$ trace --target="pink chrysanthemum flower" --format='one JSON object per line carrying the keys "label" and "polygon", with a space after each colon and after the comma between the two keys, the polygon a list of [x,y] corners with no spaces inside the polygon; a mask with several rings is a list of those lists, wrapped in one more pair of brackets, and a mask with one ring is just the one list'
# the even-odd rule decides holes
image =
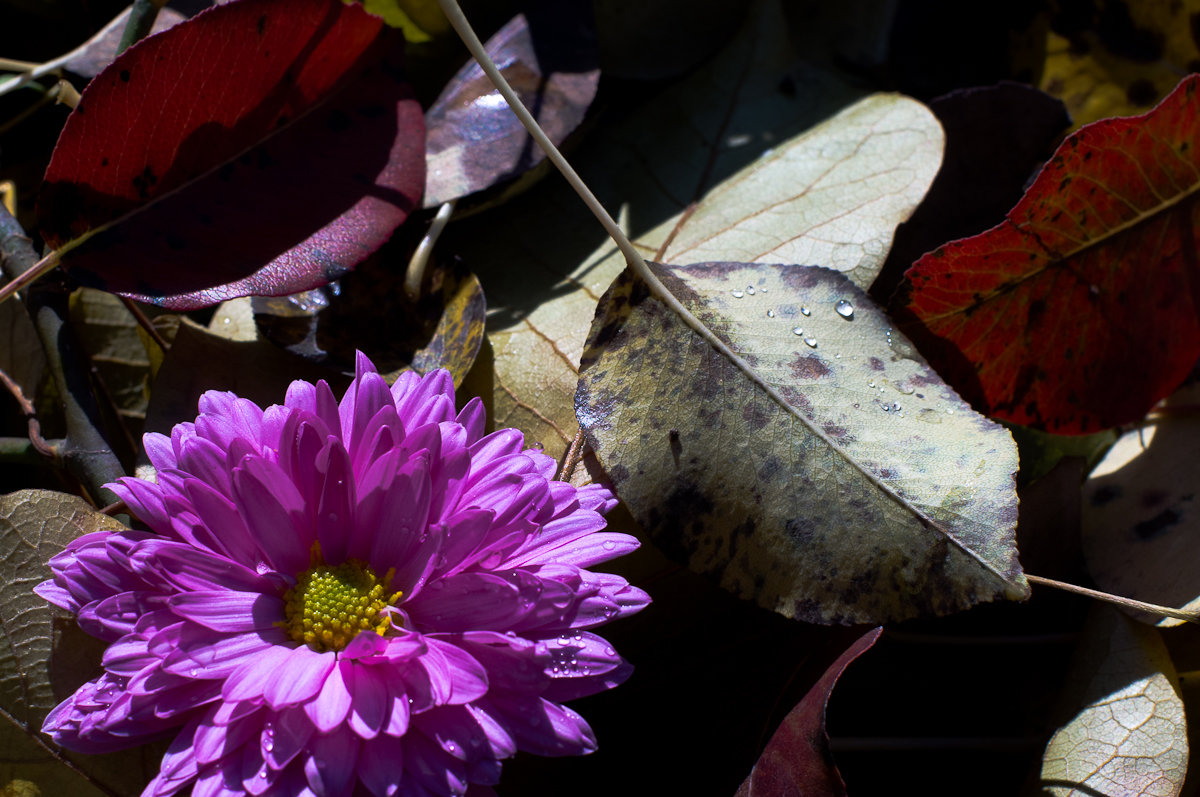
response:
{"label": "pink chrysanthemum flower", "polygon": [[282,405],[265,409],[229,393],[204,394],[197,420],[144,440],[159,482],[127,478],[112,487],[151,531],[98,532],[80,537],[50,563],[55,576],[36,590],[48,601],[74,612],[84,630],[110,643],[103,658],[104,672],[50,712],[43,729],[62,745],[83,752],[104,752],[174,734],[158,774],[143,795],[170,795],[192,783],[192,795],[447,795],[488,793],[500,776],[501,760],[520,750],[546,755],[583,754],[597,746],[587,722],[560,702],[609,689],[625,679],[632,668],[591,628],[645,607],[649,597],[619,577],[584,569],[636,548],[635,538],[602,530],[614,497],[600,485],[580,489],[552,479],[555,463],[540,452],[523,450],[522,434],[509,428],[485,436],[483,404],[476,398],[455,416],[452,381],[446,372],[401,375],[391,389],[360,354],[357,377],[339,405],[326,383],[293,382]]}

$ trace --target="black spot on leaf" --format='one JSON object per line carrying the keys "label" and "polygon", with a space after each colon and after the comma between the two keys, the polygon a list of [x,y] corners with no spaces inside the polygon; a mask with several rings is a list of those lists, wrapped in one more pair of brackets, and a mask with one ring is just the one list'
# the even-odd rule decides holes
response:
{"label": "black spot on leaf", "polygon": [[131,80],[131,72],[127,69],[122,69],[119,74],[119,77],[122,82],[127,83]]}
{"label": "black spot on leaf", "polygon": [[1151,539],[1160,535],[1168,530],[1182,519],[1182,514],[1174,509],[1167,509],[1153,517],[1136,525],[1133,530],[1135,535],[1142,540]]}

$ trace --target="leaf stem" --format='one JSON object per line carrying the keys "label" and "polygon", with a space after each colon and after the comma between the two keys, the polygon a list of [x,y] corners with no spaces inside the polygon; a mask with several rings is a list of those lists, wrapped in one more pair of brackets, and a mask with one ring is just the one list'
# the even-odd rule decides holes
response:
{"label": "leaf stem", "polygon": [[454,211],[456,203],[454,200],[441,204],[425,235],[416,248],[407,268],[403,287],[406,295],[410,300],[415,301],[420,298],[425,273],[435,245]]}
{"label": "leaf stem", "polygon": [[27,420],[29,441],[38,453],[57,462],[59,458],[59,452],[42,437],[40,423],[33,405],[24,394],[20,385],[7,374],[4,370],[0,368],[0,382],[10,393],[15,398]]}
{"label": "leaf stem", "polygon": [[1031,583],[1050,587],[1103,601],[1125,608],[1146,612],[1160,616],[1173,618],[1195,623],[1200,623],[1200,612],[1177,609],[1149,603],[1114,595],[1100,591],[1026,573],[1026,579]]}
{"label": "leaf stem", "polygon": [[49,254],[6,284],[0,287],[0,303],[4,302],[19,291],[24,289],[41,277],[53,270],[59,263],[58,250],[52,250]]}
{"label": "leaf stem", "polygon": [[160,10],[165,4],[166,0],[134,0],[128,20],[117,49],[118,56],[135,43],[149,34],[152,29]]}

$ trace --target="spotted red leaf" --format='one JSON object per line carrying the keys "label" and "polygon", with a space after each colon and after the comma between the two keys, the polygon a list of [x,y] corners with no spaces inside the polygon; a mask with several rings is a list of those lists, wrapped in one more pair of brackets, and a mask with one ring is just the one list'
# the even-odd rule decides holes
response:
{"label": "spotted red leaf", "polygon": [[1200,285],[1195,228],[1200,177],[1196,97],[1200,76],[1187,77],[1159,106],[1143,116],[1103,120],[1081,129],[1063,143],[1004,222],[985,233],[948,244],[924,256],[908,272],[907,309],[916,319],[911,333],[942,376],[979,409],[1002,419],[1066,434],[1082,434],[1136,420],[1183,381],[1200,354]]}
{"label": "spotted red leaf", "polygon": [[381,21],[336,0],[241,0],[211,9],[131,48],[92,81],[64,128],[47,172],[38,208],[40,228],[48,244],[60,250],[65,265],[80,281],[175,307],[193,307],[248,293],[279,294],[310,288],[337,278],[384,242],[417,203],[424,183],[423,121],[409,88],[383,58],[390,48]]}

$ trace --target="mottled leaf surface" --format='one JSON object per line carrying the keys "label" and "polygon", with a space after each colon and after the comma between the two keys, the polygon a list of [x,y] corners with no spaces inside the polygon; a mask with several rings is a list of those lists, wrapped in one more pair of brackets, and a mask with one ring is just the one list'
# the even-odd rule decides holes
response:
{"label": "mottled leaf surface", "polygon": [[[803,56],[790,38],[779,2],[758,4],[736,38],[706,66],[636,108],[629,118],[616,122],[602,119],[571,159],[589,186],[635,238],[680,213],[707,190],[754,162],[762,151],[796,136],[854,99],[860,93],[798,59]],[[494,353],[494,417],[498,425],[518,427],[556,459],[566,451],[577,431],[573,400],[578,378],[578,365],[597,300],[626,265],[595,220],[564,182],[546,179],[527,194],[501,207],[449,226],[438,249],[456,253],[479,274],[489,300],[488,334]]]}
{"label": "mottled leaf surface", "polygon": [[81,345],[86,352],[113,405],[123,419],[135,421],[135,430],[144,420],[149,394],[151,363],[141,336],[139,324],[116,296],[92,289],[82,288],[72,294],[70,307],[72,320],[79,332]]}
{"label": "mottled leaf surface", "polygon": [[1041,793],[1058,797],[1089,797],[1096,794],[1113,795],[1173,797],[1181,792],[1188,765],[1187,726],[1176,673],[1159,633],[1110,607],[1097,605],[1088,621],[1065,696],[1070,717],[1053,735],[1044,754],[1040,780]]}
{"label": "mottled leaf surface", "polygon": [[824,675],[789,713],[771,739],[758,762],[736,793],[735,797],[844,797],[846,790],[829,749],[829,739],[825,729],[825,717],[828,700],[839,677],[850,664],[874,645],[882,632],[880,627],[867,632],[849,647],[829,668]]}
{"label": "mottled leaf surface", "polygon": [[[75,756],[59,749],[39,733],[45,714],[85,681],[98,673],[102,643],[81,632],[72,617],[46,602],[31,590],[51,574],[45,563],[75,537],[92,531],[121,529],[120,523],[93,510],[78,497],[47,491],[25,490],[0,497],[0,668],[0,780],[6,774],[35,782],[44,794],[137,794],[157,769],[159,751],[152,746],[105,756]],[[62,760],[70,755],[71,765]]]}
{"label": "mottled leaf surface", "polygon": [[336,279],[376,249],[415,206],[424,184],[423,125],[420,111],[394,65],[379,61],[388,44],[380,34],[382,23],[359,8],[320,0],[247,0],[215,7],[131,48],[92,81],[65,126],[47,172],[38,208],[39,226],[49,245],[61,251],[65,265],[83,282],[179,308],[191,308],[250,293],[289,293]]}
{"label": "mottled leaf surface", "polygon": [[[814,622],[864,623],[957,611],[995,598],[1021,599],[1029,592],[1015,556],[1017,451],[1007,431],[975,413],[942,381],[851,280],[834,271],[817,267],[713,263],[655,270],[674,295],[744,361],[744,368],[720,353],[626,272],[601,300],[582,364],[576,410],[588,440],[633,515],[664,551],[733,592],[787,616]],[[751,373],[775,390],[775,397],[751,379]]]}
{"label": "mottled leaf surface", "polygon": [[[1187,564],[1200,559],[1200,508],[1196,505],[1200,487],[1200,474],[1195,465],[1197,452],[1200,448],[1200,421],[1193,409],[1200,400],[1200,386],[1194,383],[1172,395],[1149,425],[1124,434],[1090,475],[1084,488],[1082,549],[1090,575],[1102,590],[1144,601],[1192,610],[1200,609],[1200,571]],[[1163,627],[1181,625],[1179,619],[1143,616]]]}
{"label": "mottled leaf surface", "polygon": [[1181,383],[1200,354],[1200,281],[1195,226],[1200,207],[1194,199],[1200,187],[1200,154],[1196,145],[1196,93],[1200,77],[1190,76],[1152,112],[1141,117],[1111,119],[1088,126],[1066,140],[1004,222],[985,233],[946,245],[922,257],[907,274],[910,284],[906,304],[916,320],[911,332],[941,373],[981,411],[1017,423],[1065,434],[1082,434],[1137,420]]}
{"label": "mottled leaf surface", "polygon": [[[482,189],[527,170],[545,158],[476,61],[472,58],[454,77],[426,113],[427,172],[424,207],[433,207]],[[485,49],[551,140],[558,144],[580,124],[596,93],[600,76],[594,38],[578,18],[590,10],[584,4],[562,4],[568,19],[545,35],[556,43],[553,51],[537,51],[530,25],[523,14],[515,17],[488,40]]]}

